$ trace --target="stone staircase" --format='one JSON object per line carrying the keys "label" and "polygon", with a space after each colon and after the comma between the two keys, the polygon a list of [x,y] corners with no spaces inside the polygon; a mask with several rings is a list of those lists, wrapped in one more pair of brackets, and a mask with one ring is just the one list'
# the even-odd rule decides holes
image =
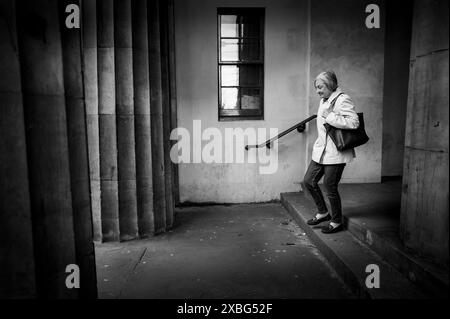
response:
{"label": "stone staircase", "polygon": [[[313,217],[314,203],[301,192],[281,194],[281,201],[283,205],[298,225],[303,228],[311,240],[328,260],[341,278],[359,298],[381,299],[415,299],[448,298],[448,270],[438,266],[424,259],[414,255],[403,246],[396,235],[395,226],[395,218],[390,219],[380,211],[391,211],[395,202],[392,190],[384,190],[391,192],[391,196],[384,194],[380,195],[380,184],[364,184],[364,186],[354,184],[341,187],[344,211],[344,225],[346,230],[330,235],[322,234],[320,225],[312,227],[306,224],[307,220]],[[371,272],[366,272],[366,267],[371,264],[378,265],[380,272],[380,288],[369,288],[366,284],[366,280]],[[384,208],[372,205],[377,199],[377,190],[379,196],[385,197]],[[365,219],[354,213],[359,209],[368,213]],[[349,194],[354,193],[359,193],[360,201],[353,201]]]}

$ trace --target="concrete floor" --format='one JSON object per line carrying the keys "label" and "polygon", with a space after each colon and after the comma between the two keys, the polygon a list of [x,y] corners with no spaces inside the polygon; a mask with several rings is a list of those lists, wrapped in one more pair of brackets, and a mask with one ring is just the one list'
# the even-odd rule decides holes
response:
{"label": "concrete floor", "polygon": [[278,203],[220,206],[189,207],[177,210],[176,224],[172,231],[150,239],[121,243],[96,244],[96,255],[99,298],[287,298],[354,298],[305,234],[290,218],[282,206]]}

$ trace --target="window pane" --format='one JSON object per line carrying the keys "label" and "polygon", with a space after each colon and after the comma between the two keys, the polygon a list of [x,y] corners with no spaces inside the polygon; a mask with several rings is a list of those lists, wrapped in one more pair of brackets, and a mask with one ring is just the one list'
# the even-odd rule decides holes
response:
{"label": "window pane", "polygon": [[260,86],[262,83],[262,66],[258,65],[240,65],[239,68],[239,81],[240,79],[239,85],[244,86]]}
{"label": "window pane", "polygon": [[255,89],[241,88],[241,109],[259,109],[261,104],[260,97],[260,89]]}
{"label": "window pane", "polygon": [[251,39],[242,40],[234,39],[221,39],[221,55],[222,61],[230,62],[249,61],[260,61],[261,58],[260,53],[260,45],[259,40]]}
{"label": "window pane", "polygon": [[221,40],[221,57],[222,61],[239,61],[239,40],[235,39],[223,39],[225,40]]}
{"label": "window pane", "polygon": [[247,39],[249,40],[243,40],[241,44],[240,45],[240,52],[239,58],[240,56],[240,61],[258,61],[261,59],[260,52],[260,45],[259,40],[251,39]]}
{"label": "window pane", "polygon": [[239,86],[239,67],[235,65],[222,65],[221,68],[221,75],[222,79],[221,85],[224,86]]}
{"label": "window pane", "polygon": [[239,107],[238,93],[238,89],[236,88],[222,88],[221,91],[222,94],[221,99],[221,108],[226,109],[238,109]]}
{"label": "window pane", "polygon": [[238,37],[238,25],[237,21],[238,17],[237,15],[221,15],[221,37]]}
{"label": "window pane", "polygon": [[256,15],[220,15],[221,31],[221,37],[260,37],[260,16]]}
{"label": "window pane", "polygon": [[252,16],[248,15],[244,16],[240,16],[241,27],[241,37],[260,37],[260,17],[256,15]]}
{"label": "window pane", "polygon": [[221,65],[221,86],[261,86],[262,82],[262,66],[258,65]]}

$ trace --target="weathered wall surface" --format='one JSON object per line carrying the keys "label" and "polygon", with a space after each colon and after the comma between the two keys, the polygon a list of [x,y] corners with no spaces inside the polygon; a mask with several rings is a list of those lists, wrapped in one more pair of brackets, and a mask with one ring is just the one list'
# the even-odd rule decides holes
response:
{"label": "weathered wall surface", "polygon": [[[343,89],[354,98],[358,110],[365,113],[370,143],[357,150],[358,158],[344,173],[344,182],[380,182],[381,172],[384,48],[384,27],[383,14],[381,29],[367,29],[365,25],[365,4],[359,0],[335,1],[212,1],[184,0],[175,2],[176,34],[177,96],[178,100],[178,127],[187,128],[192,134],[193,120],[201,120],[202,128],[217,127],[223,135],[226,127],[240,127],[244,129],[254,127],[278,128],[280,132],[316,112],[319,100],[315,95],[312,83],[314,78],[320,71],[331,68],[336,71]],[[217,7],[253,7],[265,7],[265,64],[264,121],[219,122],[217,112],[218,97],[217,60]],[[280,192],[298,191],[311,155],[311,148],[317,135],[314,121],[305,134],[292,133],[280,140],[278,147],[278,169],[275,174],[262,175],[258,172],[259,164],[209,164],[203,163],[179,164],[180,202],[253,202],[278,199]],[[224,153],[232,150],[224,148]]]}
{"label": "weathered wall surface", "polygon": [[400,233],[405,245],[426,256],[432,258],[437,262],[448,266],[449,260],[448,252],[449,246],[449,159],[448,155],[449,147],[449,54],[448,50],[449,46],[448,35],[449,30],[448,1],[444,0],[419,0],[415,2],[411,51],[411,63],[407,112],[405,149]]}
{"label": "weathered wall surface", "polygon": [[[225,127],[260,128],[278,128],[280,132],[305,118],[307,110],[308,64],[308,2],[287,0],[279,1],[209,1],[184,0],[175,2],[175,12],[178,118],[178,127],[185,127],[192,133],[193,120],[201,120],[202,128],[217,127],[224,137]],[[265,66],[264,121],[250,121],[218,122],[217,32],[217,7],[265,7]],[[304,163],[305,136],[295,132],[279,140],[278,169],[275,174],[259,175],[259,164],[181,164],[179,168],[180,192],[180,201],[207,202],[245,202],[268,201],[279,197],[281,191],[297,191],[305,170]],[[231,148],[223,148],[223,154],[230,152]],[[247,155],[255,157],[256,152],[253,150]]]}
{"label": "weathered wall surface", "polygon": [[[342,182],[379,182],[381,178],[381,162],[382,140],[384,53],[384,34],[385,30],[383,1],[371,1],[370,3],[378,4],[381,12],[381,28],[367,29],[365,22],[367,15],[365,11],[367,3],[357,0],[327,1],[311,1],[311,64],[310,79],[312,83],[316,75],[325,70],[331,69],[336,72],[339,84],[343,91],[350,95],[356,106],[356,111],[364,113],[367,134],[371,138],[368,143],[356,149],[356,159],[344,169]],[[311,84],[310,91],[310,114],[314,114],[317,110],[319,100]],[[310,159],[312,146],[317,135],[315,132],[316,128],[314,123],[308,135],[308,155]]]}

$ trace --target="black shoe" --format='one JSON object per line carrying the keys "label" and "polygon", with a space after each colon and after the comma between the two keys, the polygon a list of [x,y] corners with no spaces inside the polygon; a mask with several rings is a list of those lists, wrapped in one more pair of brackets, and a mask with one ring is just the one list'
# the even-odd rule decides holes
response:
{"label": "black shoe", "polygon": [[317,218],[315,217],[307,221],[307,224],[310,225],[316,225],[325,221],[327,221],[331,220],[331,217],[328,213],[325,217],[321,218]]}
{"label": "black shoe", "polygon": [[323,228],[322,228],[321,232],[327,234],[329,234],[337,232],[343,229],[343,228],[342,224],[339,225],[335,227],[331,226],[331,224],[328,224],[328,225]]}

